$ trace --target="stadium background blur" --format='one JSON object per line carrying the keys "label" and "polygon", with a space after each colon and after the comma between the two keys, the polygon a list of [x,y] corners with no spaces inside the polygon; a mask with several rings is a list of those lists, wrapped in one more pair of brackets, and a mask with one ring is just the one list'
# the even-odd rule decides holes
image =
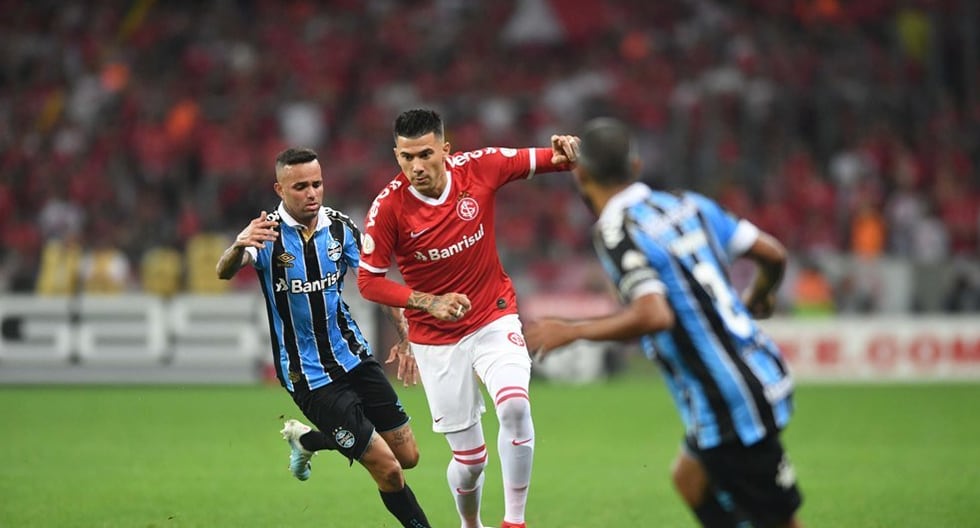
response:
{"label": "stadium background blur", "polygon": [[[320,153],[326,180],[325,202],[361,220],[374,195],[397,171],[391,152],[390,121],[402,109],[426,104],[443,112],[453,150],[545,144],[552,131],[574,132],[583,121],[599,114],[623,117],[635,126],[646,179],[659,185],[698,189],[781,239],[792,251],[791,267],[780,295],[780,314],[976,313],[980,308],[980,99],[978,95],[980,7],[968,0],[774,0],[574,1],[360,1],[66,2],[0,2],[0,292],[43,295],[256,292],[254,272],[228,284],[213,278],[216,258],[241,226],[259,210],[275,207],[272,159],[286,145],[308,145]],[[551,177],[503,190],[498,219],[502,257],[523,299],[543,293],[605,292],[606,285],[589,249],[590,217],[567,178]],[[745,268],[735,267],[735,281],[744,280]]]}
{"label": "stadium background blur", "polygon": [[[269,376],[268,328],[254,273],[244,271],[230,284],[214,277],[216,256],[255,213],[275,206],[272,159],[286,145],[310,145],[322,155],[328,204],[362,218],[375,193],[396,174],[390,129],[394,115],[408,107],[431,104],[443,112],[454,149],[545,144],[552,131],[572,132],[587,118],[606,113],[634,124],[650,182],[700,190],[780,237],[793,252],[776,318],[765,322],[800,380],[798,414],[786,435],[807,497],[802,519],[813,526],[868,527],[975,526],[980,454],[975,404],[980,398],[980,246],[980,85],[980,8],[974,0],[565,0],[109,1],[0,0],[0,422],[5,424],[0,460],[0,526],[282,526],[284,514],[350,526],[385,526],[370,480],[351,478],[343,457],[319,457],[315,485],[291,486],[278,429],[295,407]],[[541,446],[529,514],[536,526],[689,526],[691,521],[664,475],[682,429],[651,363],[637,360],[606,384],[535,383],[534,398]],[[589,246],[590,217],[567,177],[556,175],[505,187],[497,204],[502,256],[518,288],[523,313],[608,311],[613,301]],[[424,461],[412,472],[413,487],[438,525],[453,525],[456,513],[443,501],[446,444],[423,425],[430,417],[419,386],[398,391],[414,418]],[[610,367],[605,357],[574,347],[534,369],[545,377],[593,381]],[[348,283],[348,297],[381,356],[392,338]],[[487,519],[500,518],[494,489],[485,498]],[[748,269],[737,265],[732,278],[744,283]]]}

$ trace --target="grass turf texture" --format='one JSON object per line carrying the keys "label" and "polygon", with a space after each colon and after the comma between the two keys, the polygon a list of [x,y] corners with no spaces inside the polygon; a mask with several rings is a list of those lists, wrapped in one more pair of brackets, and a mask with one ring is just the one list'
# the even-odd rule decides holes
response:
{"label": "grass turf texture", "polygon": [[[289,397],[278,387],[4,387],[0,388],[0,527],[385,527],[398,526],[382,507],[376,488],[362,467],[350,468],[338,454],[324,451],[314,458],[312,479],[299,483],[287,472],[288,449],[277,433],[284,417],[299,417]],[[897,527],[978,526],[976,507],[980,485],[980,424],[975,407],[980,400],[980,384],[941,385],[804,385],[797,390],[797,414],[785,437],[806,497],[801,517],[809,526]],[[679,444],[681,427],[666,392],[656,377],[635,376],[590,386],[564,386],[535,381],[531,389],[537,433],[535,466],[528,515],[531,528],[690,526],[696,525],[670,487],[667,470]],[[459,526],[444,477],[449,450],[441,436],[430,432],[428,411],[421,388],[399,389],[423,452],[420,466],[408,472],[409,481],[435,527]],[[497,527],[502,516],[499,464],[495,449],[495,419],[486,417],[491,458],[483,508],[483,522]]]}

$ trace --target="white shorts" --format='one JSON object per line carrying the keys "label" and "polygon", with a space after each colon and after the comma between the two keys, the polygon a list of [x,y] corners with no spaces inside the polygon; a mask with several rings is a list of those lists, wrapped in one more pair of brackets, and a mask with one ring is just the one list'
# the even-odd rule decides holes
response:
{"label": "white shorts", "polygon": [[490,323],[452,345],[426,345],[411,343],[433,420],[433,431],[444,433],[464,430],[477,423],[485,411],[484,397],[479,387],[478,378],[486,385],[491,394],[507,386],[519,386],[526,390],[530,379],[531,361],[522,333],[522,324],[517,314],[508,314]]}

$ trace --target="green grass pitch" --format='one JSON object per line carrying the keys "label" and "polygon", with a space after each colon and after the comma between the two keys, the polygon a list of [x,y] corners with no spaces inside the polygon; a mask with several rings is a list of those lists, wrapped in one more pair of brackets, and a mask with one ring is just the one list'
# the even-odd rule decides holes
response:
{"label": "green grass pitch", "polygon": [[[328,451],[315,456],[311,480],[296,482],[286,470],[288,449],[277,433],[283,417],[299,417],[290,399],[279,387],[132,386],[128,387],[0,387],[0,527],[396,527],[366,472]],[[980,498],[980,384],[959,383],[939,385],[803,385],[797,391],[797,413],[784,439],[795,465],[806,500],[800,518],[810,527],[977,527]],[[669,486],[668,468],[680,442],[681,427],[664,388],[656,376],[635,375],[589,386],[556,385],[534,380],[531,391],[537,433],[535,466],[528,510],[530,528],[696,526]],[[429,413],[420,387],[398,389],[411,415],[422,453],[421,466],[408,472],[408,479],[436,528],[459,525],[444,477],[449,451],[442,437],[429,430]],[[483,523],[498,527],[502,514],[499,465],[493,446],[483,506]],[[495,420],[489,415],[485,421],[490,445],[495,446]]]}

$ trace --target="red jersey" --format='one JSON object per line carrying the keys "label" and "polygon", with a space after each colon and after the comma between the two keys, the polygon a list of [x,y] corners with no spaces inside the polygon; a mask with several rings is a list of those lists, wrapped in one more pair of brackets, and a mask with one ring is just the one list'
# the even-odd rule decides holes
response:
{"label": "red jersey", "polygon": [[405,310],[409,324],[409,339],[414,343],[440,345],[454,343],[503,315],[517,313],[516,294],[497,254],[494,230],[495,193],[507,182],[531,177],[537,172],[553,172],[567,168],[551,164],[552,149],[548,148],[513,149],[488,147],[480,150],[447,156],[447,186],[439,198],[430,198],[413,189],[404,173],[399,173],[376,197],[365,220],[359,280],[372,279],[364,274],[384,275],[388,270],[392,254],[405,283],[410,289],[438,295],[454,292],[466,294],[473,305],[466,316],[456,322],[439,320],[422,310]]}

